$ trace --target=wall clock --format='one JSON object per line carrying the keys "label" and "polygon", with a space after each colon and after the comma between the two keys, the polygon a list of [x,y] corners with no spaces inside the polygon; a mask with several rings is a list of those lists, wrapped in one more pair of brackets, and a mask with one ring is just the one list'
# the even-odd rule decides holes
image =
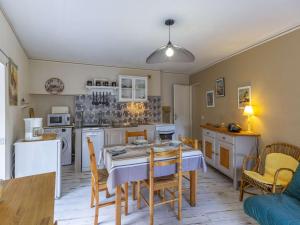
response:
{"label": "wall clock", "polygon": [[64,88],[64,84],[62,80],[58,78],[52,78],[48,79],[45,83],[45,89],[48,93],[53,94],[61,94],[59,93],[63,92]]}

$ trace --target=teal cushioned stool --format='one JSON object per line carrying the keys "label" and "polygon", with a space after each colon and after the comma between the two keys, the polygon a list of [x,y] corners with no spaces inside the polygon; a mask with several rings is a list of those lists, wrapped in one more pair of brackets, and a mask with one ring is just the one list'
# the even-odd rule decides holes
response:
{"label": "teal cushioned stool", "polygon": [[277,194],[261,195],[250,197],[244,201],[244,212],[253,218],[261,225],[300,225],[300,167],[299,165],[296,171],[290,184],[285,192],[281,194]]}

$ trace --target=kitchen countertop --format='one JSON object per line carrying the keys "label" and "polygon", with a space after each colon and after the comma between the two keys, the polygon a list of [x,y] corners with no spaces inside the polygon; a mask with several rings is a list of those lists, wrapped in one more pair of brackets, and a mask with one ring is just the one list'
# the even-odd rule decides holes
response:
{"label": "kitchen countertop", "polygon": [[64,126],[45,126],[42,128],[47,129],[63,128],[73,128],[76,126],[70,125],[66,125]]}

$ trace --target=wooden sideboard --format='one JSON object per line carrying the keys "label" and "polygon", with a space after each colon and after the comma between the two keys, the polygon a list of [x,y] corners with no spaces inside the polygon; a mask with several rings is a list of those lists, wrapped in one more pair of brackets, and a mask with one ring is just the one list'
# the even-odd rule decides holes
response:
{"label": "wooden sideboard", "polygon": [[260,135],[255,133],[246,131],[242,131],[238,133],[229,132],[226,128],[217,128],[213,126],[209,125],[201,125],[202,131],[202,143],[204,156],[207,163],[229,177],[233,179],[234,188],[238,188],[238,183],[240,179],[243,160],[245,156],[252,154],[252,155],[257,153],[258,143],[258,138]]}
{"label": "wooden sideboard", "polygon": [[49,173],[38,175],[25,177],[4,181],[3,199],[0,203],[0,224],[11,225],[15,224],[34,225],[53,225],[54,221],[54,208],[55,186],[55,173]]}

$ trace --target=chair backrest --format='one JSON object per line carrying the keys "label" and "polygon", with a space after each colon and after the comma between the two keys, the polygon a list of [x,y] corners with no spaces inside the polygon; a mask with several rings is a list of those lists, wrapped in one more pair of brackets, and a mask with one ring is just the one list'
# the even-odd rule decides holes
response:
{"label": "chair backrest", "polygon": [[147,140],[147,130],[143,130],[145,131],[136,131],[132,132],[126,131],[125,136],[125,142],[127,145],[129,141],[129,137],[144,137],[145,140]]}
{"label": "chair backrest", "polygon": [[298,161],[300,161],[300,148],[296,146],[290,144],[284,143],[273,143],[275,144],[267,145],[266,147],[260,156],[260,160],[261,162],[259,170],[261,171],[265,169],[265,164],[267,155],[273,153],[281,153],[292,157]]}
{"label": "chair backrest", "polygon": [[98,175],[98,171],[97,167],[95,154],[94,149],[94,147],[93,143],[89,137],[87,137],[88,146],[90,159],[90,166],[92,177],[92,183],[98,184],[99,179]]}
{"label": "chair backrest", "polygon": [[300,147],[285,143],[273,143],[275,144],[267,145],[264,151],[265,156],[266,155],[272,153],[281,153],[292,156],[294,158],[299,161],[300,161]]}
{"label": "chair backrest", "polygon": [[179,135],[179,140],[186,145],[187,145],[193,148],[194,149],[199,149],[199,143],[197,139],[195,139],[188,137]]}
{"label": "chair backrest", "polygon": [[[265,167],[265,174],[274,177],[277,170],[281,168],[286,168],[290,169],[294,171],[297,169],[299,162],[294,158],[292,156],[281,153],[270,153],[266,156]],[[291,172],[287,171],[281,171],[279,175],[278,179],[284,181],[288,184],[292,177],[292,176]]]}
{"label": "chair backrest", "polygon": [[150,166],[149,175],[150,183],[153,183],[154,177],[154,171],[155,167],[159,167],[172,165],[176,165],[178,177],[179,182],[181,182],[182,176],[182,149],[181,144],[178,148],[170,149],[169,149],[165,151],[157,152],[152,148],[151,147],[150,156]]}

